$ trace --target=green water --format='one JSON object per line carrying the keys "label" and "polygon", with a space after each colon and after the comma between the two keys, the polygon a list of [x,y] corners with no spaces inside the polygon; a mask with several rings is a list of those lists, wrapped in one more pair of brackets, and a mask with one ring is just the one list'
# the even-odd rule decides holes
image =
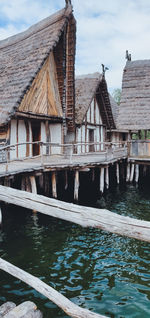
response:
{"label": "green water", "polygon": [[[150,317],[150,244],[104,232],[96,229],[84,229],[78,226],[65,222],[40,215],[35,216],[29,211],[21,209],[7,207],[4,211],[4,217],[3,226],[0,232],[0,256],[19,267],[38,277],[77,304],[101,314],[116,318],[131,317],[135,317],[146,318]],[[33,300],[43,312],[45,318],[49,318],[68,317],[57,307],[38,293],[20,281],[3,272],[0,272],[0,304],[8,300],[16,302],[18,304],[26,300]],[[150,190],[146,192],[131,186],[123,190],[116,190],[107,194],[105,198],[106,208],[118,213],[150,221]]]}

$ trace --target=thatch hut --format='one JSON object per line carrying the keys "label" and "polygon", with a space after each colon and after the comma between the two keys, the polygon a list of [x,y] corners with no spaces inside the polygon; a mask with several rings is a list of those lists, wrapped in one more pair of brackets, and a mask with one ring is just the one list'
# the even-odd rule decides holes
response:
{"label": "thatch hut", "polygon": [[[83,75],[77,77],[75,83],[76,98],[75,111],[76,133],[76,143],[89,143],[92,145],[86,145],[78,146],[78,153],[82,152],[86,152],[99,151],[105,149],[103,144],[106,140],[106,130],[115,129],[115,125],[113,117],[112,112],[109,95],[106,82],[104,75],[98,73]],[[94,145],[95,142],[98,145]],[[97,143],[102,143],[101,145]]]}
{"label": "thatch hut", "polygon": [[118,128],[127,130],[133,132],[150,130],[150,60],[140,60],[134,61],[128,60],[124,69],[123,75],[122,88],[121,102],[119,108],[119,113],[117,123]]}
{"label": "thatch hut", "polygon": [[[74,132],[75,126],[74,120],[75,106],[74,79],[75,48],[76,38],[76,22],[73,16],[71,2],[66,0],[66,7],[29,28],[28,30],[0,42],[0,142],[5,142],[8,144],[13,144],[40,141],[38,140],[63,143],[65,134]],[[12,158],[38,155],[40,150],[38,145],[28,145],[17,146],[11,154]],[[60,148],[53,148],[53,153],[61,152]],[[48,153],[50,149],[43,150]]]}

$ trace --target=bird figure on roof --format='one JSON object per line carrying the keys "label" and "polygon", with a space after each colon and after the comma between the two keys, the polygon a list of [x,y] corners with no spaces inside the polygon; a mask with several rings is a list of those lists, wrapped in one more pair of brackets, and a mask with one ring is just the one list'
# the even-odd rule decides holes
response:
{"label": "bird figure on roof", "polygon": [[107,67],[106,68],[104,64],[100,64],[102,65],[102,75],[105,76],[105,72],[108,70],[110,69]]}
{"label": "bird figure on roof", "polygon": [[66,2],[66,6],[71,5],[71,0],[65,0]]}

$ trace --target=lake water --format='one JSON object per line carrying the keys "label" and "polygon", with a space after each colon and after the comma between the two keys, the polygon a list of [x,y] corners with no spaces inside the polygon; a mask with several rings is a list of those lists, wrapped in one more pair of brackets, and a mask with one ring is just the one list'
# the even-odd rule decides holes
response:
{"label": "lake water", "polygon": [[[76,225],[41,215],[33,215],[31,211],[19,208],[6,207],[3,212],[3,225],[0,231],[0,253],[1,257],[15,265],[38,277],[77,304],[96,312],[114,318],[135,318],[146,318],[150,317],[150,244],[129,238],[119,236],[95,229],[84,229]],[[0,304],[6,301],[13,301],[18,304],[26,300],[30,300],[34,301],[44,314],[44,318],[63,318],[68,317],[56,306],[24,283],[1,271],[0,274]],[[124,189],[120,190],[116,188],[113,192],[109,192],[105,197],[104,205],[110,210],[125,215],[150,221],[150,191],[140,190],[132,186],[129,186]]]}

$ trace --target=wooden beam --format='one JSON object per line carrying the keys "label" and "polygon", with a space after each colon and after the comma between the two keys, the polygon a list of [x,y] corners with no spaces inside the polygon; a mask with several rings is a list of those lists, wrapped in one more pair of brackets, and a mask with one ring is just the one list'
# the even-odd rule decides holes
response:
{"label": "wooden beam", "polygon": [[97,228],[114,233],[138,239],[144,241],[150,242],[150,222],[135,219],[116,214],[105,209],[97,209],[89,207],[84,207],[69,203],[64,202],[50,198],[44,196],[23,191],[12,188],[6,187],[0,185],[0,201],[6,202],[12,204],[26,208],[26,209],[35,210],[43,214],[65,220],[74,223],[78,224],[84,227],[92,227]]}
{"label": "wooden beam", "polygon": [[107,318],[104,316],[102,316],[86,309],[83,309],[72,302],[64,296],[58,292],[56,290],[45,283],[38,278],[13,265],[6,261],[1,258],[0,259],[0,269],[8,273],[18,279],[24,282],[36,290],[41,294],[48,298],[48,299],[54,303],[59,307],[69,316],[75,318]]}
{"label": "wooden beam", "polygon": [[101,167],[100,170],[100,192],[103,193],[104,191],[104,167]]}
{"label": "wooden beam", "polygon": [[74,200],[77,201],[78,201],[79,189],[79,171],[77,170],[75,171],[74,186]]}
{"label": "wooden beam", "polygon": [[57,185],[56,176],[56,172],[54,171],[51,172],[52,184],[52,194],[53,198],[57,198]]}
{"label": "wooden beam", "polygon": [[127,167],[126,176],[126,182],[129,182],[130,178],[130,163],[127,163]]}
{"label": "wooden beam", "polygon": [[116,173],[117,183],[118,185],[120,181],[119,178],[119,163],[116,163]]}
{"label": "wooden beam", "polygon": [[33,193],[37,193],[36,179],[35,176],[29,176],[30,181],[31,185],[31,192]]}
{"label": "wooden beam", "polygon": [[135,182],[138,183],[139,177],[139,166],[140,165],[136,164],[135,169]]}
{"label": "wooden beam", "polygon": [[132,182],[134,177],[135,164],[132,164],[131,167],[130,182]]}
{"label": "wooden beam", "polygon": [[106,166],[105,170],[106,168],[105,173],[105,179],[106,189],[110,188],[109,187],[109,166]]}

